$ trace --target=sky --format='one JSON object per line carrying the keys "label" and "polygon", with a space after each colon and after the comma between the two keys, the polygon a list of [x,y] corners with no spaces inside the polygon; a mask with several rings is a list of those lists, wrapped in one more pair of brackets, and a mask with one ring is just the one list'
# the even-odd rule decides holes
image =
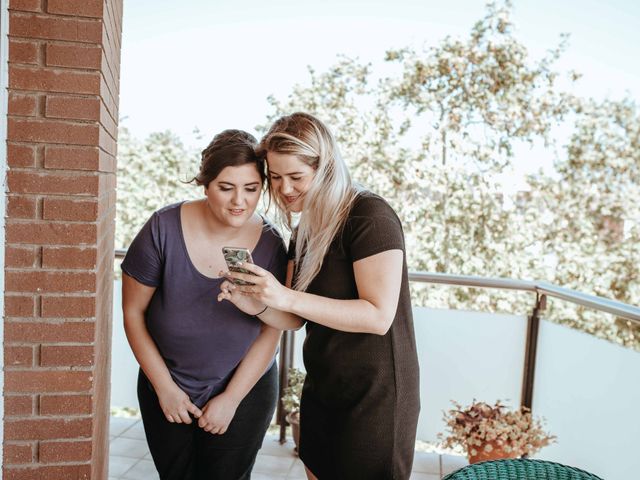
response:
{"label": "sky", "polygon": [[[243,0],[130,0],[124,2],[120,111],[121,124],[129,128],[134,136],[142,138],[152,132],[169,129],[175,132],[189,145],[201,147],[216,133],[227,128],[239,128],[255,133],[255,127],[264,122],[269,109],[267,95],[285,98],[294,85],[308,81],[307,66],[321,72],[334,63],[337,55],[341,54],[380,64],[386,50],[394,47],[435,45],[446,36],[465,38],[475,22],[485,15],[484,0],[392,0],[289,0],[273,1]],[[529,49],[535,59],[558,44],[562,33],[570,33],[569,47],[556,67],[561,71],[576,70],[584,75],[575,89],[578,94],[600,98],[618,99],[626,95],[640,99],[640,65],[637,48],[640,42],[640,0],[514,0],[513,18],[517,36]],[[197,127],[203,138],[192,134]]]}

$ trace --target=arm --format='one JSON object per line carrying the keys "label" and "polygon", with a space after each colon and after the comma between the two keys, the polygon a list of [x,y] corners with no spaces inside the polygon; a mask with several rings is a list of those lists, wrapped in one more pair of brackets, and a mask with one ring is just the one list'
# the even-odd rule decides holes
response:
{"label": "arm", "polygon": [[[298,330],[305,322],[297,315],[290,312],[276,309],[269,305],[271,308],[264,309],[268,305],[253,295],[246,294],[234,284],[227,280],[221,284],[221,292],[218,296],[218,301],[229,300],[241,310],[251,315],[258,313],[257,317],[265,323],[279,330]],[[260,271],[264,278],[265,282],[264,286],[266,290],[272,291],[272,295],[276,296],[281,294],[285,294],[288,289],[282,286],[275,277],[265,270],[252,264],[248,264],[248,269],[252,271]],[[289,260],[287,264],[287,268],[285,284],[288,288],[292,284],[293,272],[293,261]],[[256,282],[256,276],[246,275],[247,281]],[[230,277],[230,273],[221,271],[218,275]]]}
{"label": "arm", "polygon": [[155,288],[144,285],[123,272],[122,299],[125,332],[133,353],[145,374],[151,383],[157,395],[164,414],[169,422],[182,423],[191,423],[190,412],[197,418],[201,415],[201,411],[191,402],[189,398],[174,382],[164,361],[146,327],[144,315],[155,290]]}
{"label": "arm", "polygon": [[392,324],[397,308],[402,280],[403,254],[401,250],[396,249],[386,251],[364,258],[353,263],[354,272],[359,298],[352,300],[338,300],[293,290],[279,285],[275,286],[268,273],[254,265],[246,264],[242,267],[255,273],[259,278],[234,272],[226,272],[226,276],[252,281],[257,285],[244,287],[230,285],[231,289],[251,296],[270,307],[265,313],[258,316],[266,323],[273,324],[274,318],[281,319],[285,312],[337,330],[384,335]]}
{"label": "arm", "polygon": [[224,392],[210,399],[203,409],[203,413],[198,422],[199,426],[205,430],[214,434],[224,434],[235,413],[237,407],[262,376],[273,359],[280,339],[281,331],[263,324],[260,333],[238,366]]}

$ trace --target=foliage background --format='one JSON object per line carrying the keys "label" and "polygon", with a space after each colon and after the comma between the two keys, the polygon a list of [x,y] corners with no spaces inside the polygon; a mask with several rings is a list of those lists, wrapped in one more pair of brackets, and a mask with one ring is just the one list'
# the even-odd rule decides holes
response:
{"label": "foliage background", "polygon": [[[476,23],[466,38],[448,38],[421,51],[409,48],[386,51],[383,70],[342,56],[331,69],[319,72],[310,67],[308,83],[297,85],[287,98],[269,98],[273,112],[258,129],[263,132],[276,117],[299,110],[315,114],[331,125],[355,179],[389,200],[404,222],[410,270],[520,279],[544,279],[550,283],[636,305],[640,303],[640,119],[635,101],[627,98],[598,101],[573,95],[571,86],[580,76],[576,72],[559,73],[554,66],[566,47],[567,37],[560,38],[557,47],[540,59],[533,58],[514,34],[510,3],[488,4],[485,16]],[[198,152],[188,150],[172,132],[154,133],[143,141],[131,137],[125,129],[119,139],[117,246],[126,247],[149,214],[164,205],[200,195],[199,188],[182,182],[193,176],[199,163]],[[413,285],[414,304],[448,308],[530,313],[534,299],[529,295],[501,291]],[[621,319],[553,300],[544,317],[634,348],[640,348],[640,329]],[[505,185],[523,147],[543,148],[555,156],[555,168],[528,176],[526,190],[507,195]]]}

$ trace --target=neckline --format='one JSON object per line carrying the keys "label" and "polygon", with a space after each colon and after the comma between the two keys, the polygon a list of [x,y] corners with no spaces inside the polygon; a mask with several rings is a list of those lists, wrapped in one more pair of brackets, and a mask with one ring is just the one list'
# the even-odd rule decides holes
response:
{"label": "neckline", "polygon": [[[220,282],[226,278],[224,277],[210,277],[201,272],[193,263],[187,248],[182,225],[182,207],[187,202],[186,200],[179,203],[177,210],[178,210],[178,222],[180,242],[182,247],[183,252],[192,271],[202,278],[209,281],[216,282]],[[258,240],[254,247],[250,250],[253,255],[263,241],[266,235],[265,234],[267,230],[267,223],[265,219],[262,215],[258,214],[262,221],[262,226],[260,235]]]}

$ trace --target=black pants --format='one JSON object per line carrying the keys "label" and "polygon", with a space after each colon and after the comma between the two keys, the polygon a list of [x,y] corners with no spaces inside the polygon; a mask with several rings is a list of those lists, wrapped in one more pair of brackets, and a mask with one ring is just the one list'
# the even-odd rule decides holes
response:
{"label": "black pants", "polygon": [[196,419],[190,424],[169,423],[163,415],[157,396],[141,370],[138,381],[138,397],[146,436],[150,451],[161,480],[245,480],[250,478],[255,459],[273,415],[277,397],[277,369],[275,362],[241,402],[225,434],[217,435],[209,433],[198,427]]}

